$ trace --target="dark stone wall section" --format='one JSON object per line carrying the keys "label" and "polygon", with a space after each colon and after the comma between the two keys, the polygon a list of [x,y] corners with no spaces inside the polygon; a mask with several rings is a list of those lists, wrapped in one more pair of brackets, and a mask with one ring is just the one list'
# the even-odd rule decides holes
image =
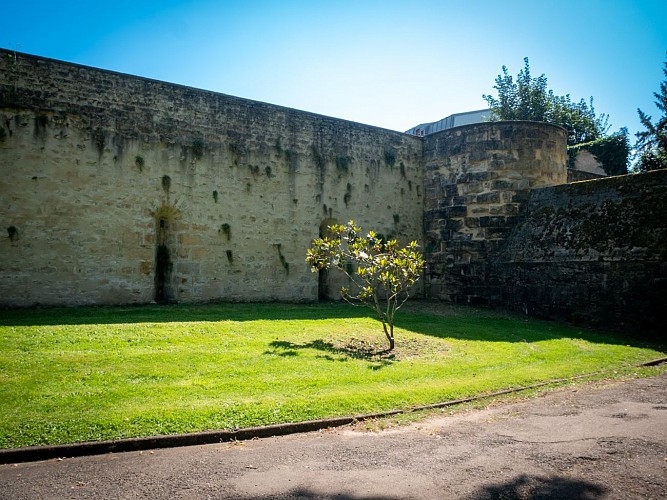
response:
{"label": "dark stone wall section", "polygon": [[655,333],[663,331],[667,318],[667,169],[643,174],[610,178],[540,189],[532,191],[524,217],[513,229],[502,249],[489,265],[489,291],[493,302],[533,315],[603,327],[630,330],[634,332]]}

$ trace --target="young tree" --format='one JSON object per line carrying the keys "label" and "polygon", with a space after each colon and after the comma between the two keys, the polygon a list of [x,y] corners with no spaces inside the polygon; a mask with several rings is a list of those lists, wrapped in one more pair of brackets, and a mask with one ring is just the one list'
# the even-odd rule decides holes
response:
{"label": "young tree", "polygon": [[389,343],[389,350],[394,349],[394,321],[396,312],[409,297],[409,290],[418,280],[426,264],[415,241],[400,249],[396,240],[385,241],[371,230],[366,236],[361,236],[361,228],[355,225],[353,220],[344,225],[330,225],[330,237],[316,239],[308,250],[306,260],[313,272],[325,269],[335,268],[346,274],[352,283],[352,289],[342,288],[340,293],[344,299],[355,305],[359,302],[368,306],[376,312],[382,324],[384,333]]}
{"label": "young tree", "polygon": [[528,58],[524,58],[524,67],[517,76],[516,81],[509,74],[506,66],[502,67],[502,75],[497,76],[494,87],[498,92],[498,98],[488,95],[482,96],[489,106],[494,120],[524,120],[546,122],[562,126],[568,131],[568,146],[595,140],[605,135],[609,128],[607,115],[596,116],[591,96],[589,103],[582,99],[578,103],[572,102],[569,95],[558,96],[547,88],[547,77],[543,74],[536,78],[531,77]]}
{"label": "young tree", "polygon": [[662,112],[662,117],[653,125],[652,118],[644,113],[641,109],[637,109],[641,124],[647,129],[636,133],[637,141],[635,145],[636,154],[639,158],[637,169],[640,171],[646,171],[667,168],[667,60],[663,72],[666,78],[660,84],[660,91],[654,93],[656,107]]}

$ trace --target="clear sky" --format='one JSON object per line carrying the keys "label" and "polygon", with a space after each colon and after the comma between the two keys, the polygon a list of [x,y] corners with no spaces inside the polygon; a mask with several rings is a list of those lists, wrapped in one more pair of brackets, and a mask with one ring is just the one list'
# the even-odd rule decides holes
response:
{"label": "clear sky", "polygon": [[570,94],[574,101],[593,96],[596,112],[609,114],[613,132],[626,125],[632,135],[641,128],[635,111],[639,107],[657,119],[653,93],[658,90],[667,53],[667,0],[644,1],[596,0],[455,0],[329,0],[253,0],[239,1],[187,0],[43,1],[19,0],[5,3],[1,10],[0,47],[147,77],[286,106],[401,131],[452,114],[486,107],[482,94],[494,93],[494,80],[505,64],[514,77],[523,66],[523,57],[529,57],[532,75],[546,74],[549,86],[558,95]]}

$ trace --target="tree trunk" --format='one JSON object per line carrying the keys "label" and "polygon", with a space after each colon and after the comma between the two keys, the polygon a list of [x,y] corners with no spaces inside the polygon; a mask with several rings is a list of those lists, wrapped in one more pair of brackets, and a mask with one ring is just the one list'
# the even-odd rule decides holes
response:
{"label": "tree trunk", "polygon": [[388,350],[390,351],[393,350],[395,345],[393,331],[393,323],[389,323],[389,329],[387,329],[387,323],[383,321],[383,326],[384,332],[388,340],[390,345]]}

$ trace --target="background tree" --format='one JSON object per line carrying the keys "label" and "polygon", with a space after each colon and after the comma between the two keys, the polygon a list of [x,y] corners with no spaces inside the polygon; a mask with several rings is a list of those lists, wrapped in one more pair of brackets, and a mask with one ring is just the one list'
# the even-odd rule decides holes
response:
{"label": "background tree", "polygon": [[639,158],[636,168],[640,171],[646,171],[667,168],[667,60],[663,72],[666,79],[660,83],[660,91],[654,93],[656,107],[662,112],[662,117],[654,124],[651,117],[647,115],[640,109],[637,110],[641,123],[647,129],[636,133],[637,141],[635,145],[636,154]]}
{"label": "background tree", "polygon": [[394,320],[396,312],[408,299],[410,288],[418,281],[425,264],[416,242],[412,240],[405,248],[400,248],[396,240],[384,241],[372,230],[365,236],[361,236],[361,228],[355,225],[353,220],[344,225],[333,225],[329,228],[331,236],[314,240],[312,248],[308,249],[306,260],[314,272],[324,269],[335,268],[347,275],[353,284],[352,289],[342,288],[340,293],[344,299],[353,304],[362,303],[374,310],[382,323],[384,333],[389,343],[389,350],[394,349]]}
{"label": "background tree", "polygon": [[524,58],[524,67],[517,76],[516,81],[509,74],[506,66],[502,66],[502,74],[497,76],[494,87],[498,93],[497,98],[490,95],[482,95],[492,113],[492,120],[527,120],[551,123],[564,127],[568,133],[568,146],[599,139],[609,131],[608,116],[603,114],[597,117],[593,105],[592,96],[588,103],[582,99],[578,102],[572,102],[569,94],[564,96],[557,96],[547,86],[547,77],[543,74],[536,78],[531,76],[528,58]]}

